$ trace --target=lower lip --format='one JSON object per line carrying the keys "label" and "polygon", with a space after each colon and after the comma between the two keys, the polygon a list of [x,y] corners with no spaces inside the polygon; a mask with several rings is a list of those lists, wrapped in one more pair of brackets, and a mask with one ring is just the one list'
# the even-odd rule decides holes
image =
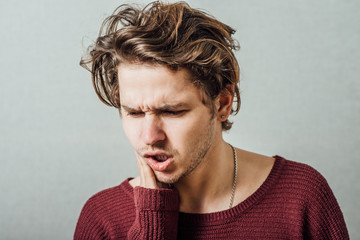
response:
{"label": "lower lip", "polygon": [[170,158],[166,160],[161,162],[156,160],[153,158],[148,158],[148,160],[149,164],[154,171],[166,171],[169,167],[172,162],[172,158]]}

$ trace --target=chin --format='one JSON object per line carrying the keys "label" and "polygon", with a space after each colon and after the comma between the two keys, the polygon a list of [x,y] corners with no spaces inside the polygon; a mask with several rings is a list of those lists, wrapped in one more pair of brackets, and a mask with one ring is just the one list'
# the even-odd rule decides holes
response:
{"label": "chin", "polygon": [[157,181],[165,184],[174,184],[178,182],[180,178],[181,177],[171,174],[172,175],[167,175],[167,176],[161,173],[159,174],[155,173],[155,174]]}

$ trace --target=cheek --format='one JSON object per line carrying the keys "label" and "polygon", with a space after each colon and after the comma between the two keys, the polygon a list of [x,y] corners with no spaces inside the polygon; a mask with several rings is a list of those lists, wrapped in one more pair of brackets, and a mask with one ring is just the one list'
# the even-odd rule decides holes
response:
{"label": "cheek", "polygon": [[198,138],[203,135],[207,130],[210,124],[210,117],[202,115],[196,117],[190,116],[186,118],[181,120],[177,119],[166,121],[166,132],[167,136],[171,143],[178,147],[183,146],[190,145],[194,144],[194,141],[198,141]]}
{"label": "cheek", "polygon": [[124,132],[130,143],[134,146],[135,143],[138,142],[137,138],[139,134],[139,126],[136,125],[136,122],[132,122],[125,119],[122,119],[122,125]]}

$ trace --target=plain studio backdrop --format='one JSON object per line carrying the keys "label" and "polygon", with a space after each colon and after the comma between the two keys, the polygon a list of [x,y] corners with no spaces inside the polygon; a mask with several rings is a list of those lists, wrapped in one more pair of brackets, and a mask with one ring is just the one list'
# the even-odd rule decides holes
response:
{"label": "plain studio backdrop", "polygon": [[[92,87],[89,73],[80,67],[78,63],[87,46],[96,38],[102,20],[124,1],[103,1],[87,0],[69,1],[40,0],[26,1],[14,0],[0,2],[1,43],[0,48],[0,103],[1,107],[0,130],[0,239],[8,240],[15,239],[71,239],[83,204],[93,194],[103,189],[117,185],[128,177],[137,175],[137,169],[132,150],[123,133],[117,109],[104,106],[97,98]],[[360,188],[358,183],[360,166],[360,86],[359,82],[360,70],[360,2],[355,0],[284,0],[264,1],[256,0],[208,1],[192,0],[188,2],[192,7],[204,9],[237,30],[236,36],[242,48],[237,54],[241,69],[242,106],[239,114],[231,119],[235,121],[234,127],[225,137],[227,141],[241,148],[267,155],[278,154],[289,159],[306,163],[314,167],[326,177],[336,196],[341,207],[352,239],[360,239],[359,227],[360,223]]]}

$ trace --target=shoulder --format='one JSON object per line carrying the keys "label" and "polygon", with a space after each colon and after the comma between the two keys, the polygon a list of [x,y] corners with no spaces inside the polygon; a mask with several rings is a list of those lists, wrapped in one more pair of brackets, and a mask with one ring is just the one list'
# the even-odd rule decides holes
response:
{"label": "shoulder", "polygon": [[312,167],[306,164],[287,160],[279,156],[274,156],[281,167],[277,186],[278,192],[286,192],[286,202],[290,202],[289,205],[299,201],[303,204],[298,205],[302,207],[302,215],[304,227],[304,234],[311,237],[309,238],[324,239],[348,239],[348,234],[342,212],[335,196],[327,181],[322,174]]}
{"label": "shoulder", "polygon": [[133,189],[129,183],[128,179],[124,181],[119,185],[106,189],[103,190],[95,194],[89,198],[86,202],[84,206],[84,209],[88,208],[95,209],[93,208],[97,209],[100,208],[99,210],[103,211],[107,209],[111,209],[113,206],[111,205],[116,205],[121,202],[131,201],[132,203],[133,195]]}
{"label": "shoulder", "polygon": [[122,224],[126,218],[132,219],[134,210],[133,191],[127,179],[124,182],[117,186],[103,190],[95,194],[87,200],[82,209],[77,223],[74,235],[74,239],[99,239],[105,236],[111,236],[115,228],[123,235],[127,233],[121,233],[122,229],[117,229],[114,225],[118,226]]}
{"label": "shoulder", "polygon": [[330,204],[330,205],[334,204],[337,205],[337,203],[333,193],[327,181],[321,173],[307,164],[289,160],[277,155],[275,157],[275,163],[267,180],[267,186],[269,191],[267,197],[272,198],[283,199],[284,204],[288,204],[292,207],[295,205],[303,210],[311,208],[315,206],[319,207]]}
{"label": "shoulder", "polygon": [[311,166],[307,164],[286,159],[277,155],[273,157],[276,159],[275,163],[274,168],[278,173],[278,184],[285,184],[291,188],[295,190],[303,191],[307,193],[315,192],[320,189],[324,189],[330,191],[331,191],[326,179],[321,173]]}
{"label": "shoulder", "polygon": [[274,158],[282,163],[284,167],[284,170],[294,173],[298,173],[306,176],[308,175],[312,175],[321,176],[321,175],[316,169],[309,165],[304,163],[291,160],[290,160],[278,155],[275,155]]}
{"label": "shoulder", "polygon": [[311,166],[307,164],[285,159],[277,155],[274,157],[280,166],[281,168],[280,179],[289,183],[293,184],[303,188],[303,190],[314,191],[320,188],[324,188],[330,190],[326,179],[321,173]]}
{"label": "shoulder", "polygon": [[331,216],[337,219],[342,219],[342,214],[336,198],[325,177],[314,168],[306,164],[284,159],[283,157],[275,156],[277,160],[282,166],[276,186],[277,192],[281,193],[281,196],[291,200],[293,202],[301,203],[302,209],[309,219],[320,221],[325,221],[326,216]]}

